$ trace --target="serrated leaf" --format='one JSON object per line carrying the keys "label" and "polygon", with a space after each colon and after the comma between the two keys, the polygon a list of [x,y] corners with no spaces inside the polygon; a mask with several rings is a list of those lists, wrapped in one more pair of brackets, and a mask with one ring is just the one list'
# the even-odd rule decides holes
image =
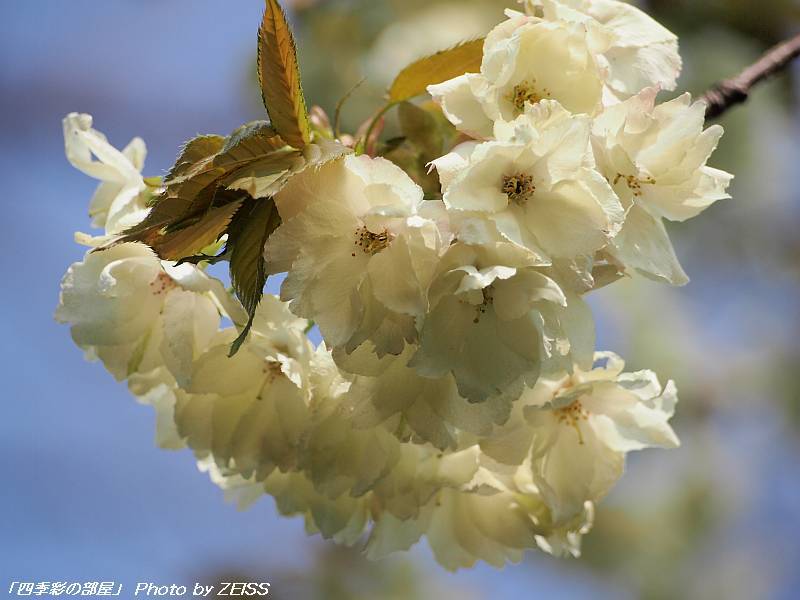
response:
{"label": "serrated leaf", "polygon": [[248,321],[231,347],[230,356],[237,352],[249,333],[257,307],[261,299],[267,278],[266,262],[263,255],[264,247],[268,237],[280,224],[280,217],[272,198],[248,200],[241,207],[234,216],[228,229],[228,239],[226,251],[230,253],[230,270],[233,289],[249,316]]}
{"label": "serrated leaf", "polygon": [[288,171],[284,170],[275,172],[268,166],[262,170],[255,166],[244,173],[238,174],[233,178],[226,180],[227,188],[234,190],[240,190],[245,192],[253,198],[263,198],[269,196],[274,186],[280,179],[286,175]]}
{"label": "serrated leaf", "polygon": [[162,187],[163,181],[162,176],[152,176],[143,178],[145,185],[150,188],[158,188]]}
{"label": "serrated leaf", "polygon": [[243,198],[222,206],[211,209],[197,222],[176,230],[165,233],[151,246],[161,258],[169,260],[177,260],[194,254],[217,241],[227,229],[232,218],[242,204]]}
{"label": "serrated leaf", "polygon": [[296,148],[302,148],[311,141],[311,127],[302,88],[295,43],[284,12],[276,0],[266,0],[266,7],[258,37],[258,76],[264,104],[275,129],[289,144]]}
{"label": "serrated leaf", "polygon": [[205,262],[210,265],[214,265],[220,262],[228,260],[228,255],[225,251],[217,255],[205,254],[198,254],[184,257],[176,262],[176,266],[180,266],[182,264],[192,264],[196,266],[201,262]]}
{"label": "serrated leaf", "polygon": [[427,87],[468,73],[479,72],[483,53],[483,38],[462,43],[456,46],[418,60],[408,66],[400,72],[391,85],[389,91],[389,101],[394,104],[426,93]]}
{"label": "serrated leaf", "polygon": [[168,182],[182,175],[195,164],[208,157],[217,154],[223,147],[225,143],[225,138],[218,135],[201,135],[187,142],[183,147],[174,165],[163,180]]}
{"label": "serrated leaf", "polygon": [[227,139],[215,162],[218,166],[260,157],[283,148],[288,145],[271,125],[269,121],[257,120],[245,124],[236,129]]}
{"label": "serrated leaf", "polygon": [[221,180],[221,184],[230,190],[242,190],[246,192],[253,198],[260,198],[271,195],[274,184],[288,173],[292,163],[297,157],[297,152],[287,148],[257,159]]}
{"label": "serrated leaf", "polygon": [[[301,153],[287,146],[266,121],[256,121],[242,126],[227,138],[216,136],[203,136],[189,142],[179,158],[180,167],[172,170],[164,191],[158,198],[152,210],[142,222],[126,231],[112,243],[139,241],[147,244],[164,259],[176,259],[193,254],[213,241],[207,242],[227,214],[229,218],[236,209],[218,210],[243,197],[242,191],[233,193],[224,189],[255,172],[249,166],[258,166],[258,175],[267,176],[273,173],[285,174]],[[192,233],[198,236],[197,244],[190,240]],[[247,186],[240,185],[233,188],[249,191]],[[186,255],[178,255],[180,251],[189,249]],[[215,154],[207,154],[214,148],[219,148]]]}

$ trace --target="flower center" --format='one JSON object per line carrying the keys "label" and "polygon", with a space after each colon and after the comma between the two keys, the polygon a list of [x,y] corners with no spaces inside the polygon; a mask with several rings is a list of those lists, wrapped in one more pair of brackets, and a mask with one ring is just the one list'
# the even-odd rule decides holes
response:
{"label": "flower center", "polygon": [[543,99],[551,97],[549,91],[545,88],[540,92],[535,86],[535,80],[532,82],[525,80],[514,86],[513,90],[509,99],[514,106],[519,112],[523,112],[526,103],[536,104]]}
{"label": "flower center", "polygon": [[167,273],[162,271],[156,277],[149,285],[151,292],[156,296],[166,295],[170,291],[178,287],[178,284]]}
{"label": "flower center", "polygon": [[624,175],[619,172],[612,182],[615,187],[620,181],[626,182],[625,183],[631,191],[635,197],[642,197],[642,185],[654,185],[657,183],[655,179],[649,176],[641,178],[631,175]]}
{"label": "flower center", "polygon": [[281,363],[279,361],[268,359],[266,359],[262,367],[262,372],[266,375],[269,382],[273,382],[277,378],[283,375]]}
{"label": "flower center", "polygon": [[[395,237],[386,229],[379,233],[374,233],[368,230],[366,226],[362,226],[361,228],[356,230],[354,245],[368,255],[374,255],[388,247]],[[356,252],[352,252],[352,256],[356,256]]]}
{"label": "flower center", "polygon": [[536,189],[533,180],[532,176],[520,173],[519,174],[509,175],[503,177],[501,189],[504,194],[508,197],[509,201],[519,205],[524,205],[533,195]]}
{"label": "flower center", "polygon": [[490,285],[482,290],[483,298],[483,302],[476,306],[476,314],[473,323],[477,324],[480,320],[481,315],[483,315],[493,303],[493,286]]}
{"label": "flower center", "polygon": [[584,440],[579,425],[582,420],[584,421],[588,419],[588,412],[584,409],[580,400],[576,400],[567,406],[554,410],[554,414],[560,424],[564,424],[575,429],[578,435],[579,443],[583,446]]}

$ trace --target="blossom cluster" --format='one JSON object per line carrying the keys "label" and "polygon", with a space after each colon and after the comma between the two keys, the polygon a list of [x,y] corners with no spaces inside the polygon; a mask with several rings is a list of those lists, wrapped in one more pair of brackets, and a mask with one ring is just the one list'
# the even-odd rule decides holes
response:
{"label": "blossom cluster", "polygon": [[[651,371],[625,372],[623,360],[611,352],[596,352],[593,318],[584,298],[587,293],[634,273],[677,286],[687,282],[663,223],[694,217],[725,194],[732,176],[706,165],[723,131],[718,125],[704,129],[704,106],[685,95],[658,104],[659,90],[674,90],[681,63],[674,35],[633,6],[614,0],[529,0],[485,37],[481,69],[429,87],[431,96],[459,132],[459,143],[430,164],[441,182],[441,197],[430,199],[403,169],[384,158],[351,151],[306,152],[308,166],[284,178],[251,176],[252,189],[269,190],[282,221],[263,247],[269,273],[286,273],[279,296],[263,296],[241,351],[229,357],[231,343],[246,316],[240,303],[201,265],[160,260],[145,244],[128,242],[96,249],[147,215],[155,190],[141,175],[146,148],[138,138],[118,152],[93,128],[89,115],[70,114],[63,123],[68,158],[79,170],[102,181],[89,209],[102,237],[76,236],[91,249],[64,276],[56,319],[70,324],[74,342],[157,411],[157,443],[166,448],[190,447],[213,480],[244,506],[264,494],[273,496],[281,514],[304,516],[308,530],[346,544],[362,543],[371,558],[406,549],[425,536],[439,562],[448,569],[521,560],[526,548],[577,556],[582,535],[591,527],[595,506],[622,475],[627,452],[650,447],[676,447],[679,441],[669,424],[678,398],[672,381],[663,386]],[[325,341],[316,348],[306,335],[314,324]]]}

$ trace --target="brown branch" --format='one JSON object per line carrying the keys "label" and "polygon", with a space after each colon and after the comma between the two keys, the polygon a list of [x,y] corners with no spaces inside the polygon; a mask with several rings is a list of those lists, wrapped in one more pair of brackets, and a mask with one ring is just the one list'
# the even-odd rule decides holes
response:
{"label": "brown branch", "polygon": [[737,76],[714,85],[702,98],[708,105],[705,118],[712,119],[718,117],[734,106],[745,102],[754,86],[782,70],[794,59],[800,56],[800,34],[799,34],[775,46],[768,51],[755,63],[748,67]]}

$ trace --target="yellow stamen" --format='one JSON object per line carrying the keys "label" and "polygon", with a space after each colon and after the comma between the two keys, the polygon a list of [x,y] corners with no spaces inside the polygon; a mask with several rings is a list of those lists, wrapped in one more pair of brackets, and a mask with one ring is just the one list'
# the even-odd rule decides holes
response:
{"label": "yellow stamen", "polygon": [[510,99],[511,102],[518,111],[523,112],[526,103],[535,104],[544,99],[550,97],[549,91],[545,88],[540,91],[535,86],[535,80],[532,82],[525,80],[514,86]]}
{"label": "yellow stamen", "polygon": [[273,382],[277,378],[283,375],[281,363],[277,361],[269,359],[266,359],[263,364],[262,371],[268,378],[269,382]]}
{"label": "yellow stamen", "polygon": [[584,439],[579,425],[581,420],[588,420],[588,412],[584,409],[580,400],[576,400],[567,406],[554,410],[554,414],[560,424],[564,424],[575,429],[579,439],[579,444],[584,445]]}
{"label": "yellow stamen", "polygon": [[178,283],[166,273],[162,271],[157,276],[149,285],[151,292],[156,296],[166,295],[169,291],[178,287]]}
{"label": "yellow stamen", "polygon": [[508,199],[516,204],[523,205],[532,197],[536,189],[531,175],[520,173],[519,174],[509,175],[503,177],[501,189],[503,193],[507,195]]}
{"label": "yellow stamen", "polygon": [[[388,247],[393,240],[394,236],[386,229],[379,233],[374,233],[370,231],[363,225],[360,229],[356,230],[354,245],[362,250],[365,254],[374,255]],[[356,256],[356,252],[352,252],[352,256]]]}
{"label": "yellow stamen", "polygon": [[653,177],[649,176],[643,178],[639,178],[633,175],[626,175],[618,173],[613,181],[613,185],[617,185],[621,180],[624,181],[635,197],[641,197],[643,192],[641,187],[644,185],[655,185],[657,182]]}
{"label": "yellow stamen", "polygon": [[490,285],[482,290],[483,296],[483,302],[476,307],[476,315],[473,321],[475,324],[479,323],[481,315],[487,311],[488,307],[493,304],[493,287]]}

